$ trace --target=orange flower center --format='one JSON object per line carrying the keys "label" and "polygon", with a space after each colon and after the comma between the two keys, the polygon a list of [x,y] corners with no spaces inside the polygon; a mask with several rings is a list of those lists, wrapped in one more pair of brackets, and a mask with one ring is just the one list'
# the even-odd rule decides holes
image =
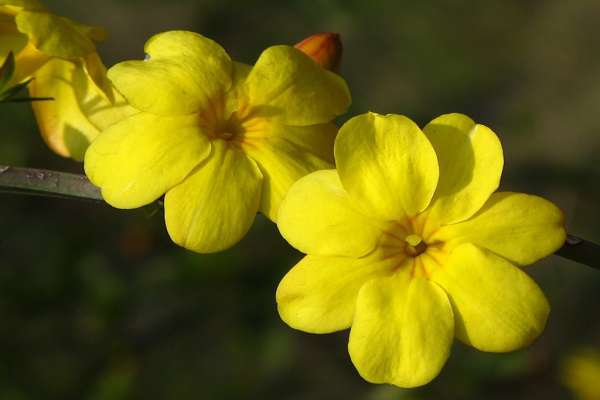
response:
{"label": "orange flower center", "polygon": [[198,121],[203,130],[210,140],[224,140],[230,145],[242,148],[255,145],[255,142],[263,137],[266,123],[265,119],[257,117],[253,114],[253,110],[242,100],[239,100],[237,110],[233,111],[226,111],[225,102],[225,97],[213,100],[210,107],[206,110],[198,114]]}
{"label": "orange flower center", "polygon": [[[445,243],[432,238],[432,234],[425,229],[427,214],[423,213],[414,217],[399,220],[389,225],[384,231],[387,235],[383,239],[382,245],[394,254],[399,256],[400,261],[396,269],[402,266],[410,266],[412,276],[430,276],[433,270],[441,265],[446,256],[448,251]],[[411,262],[406,263],[407,260]]]}

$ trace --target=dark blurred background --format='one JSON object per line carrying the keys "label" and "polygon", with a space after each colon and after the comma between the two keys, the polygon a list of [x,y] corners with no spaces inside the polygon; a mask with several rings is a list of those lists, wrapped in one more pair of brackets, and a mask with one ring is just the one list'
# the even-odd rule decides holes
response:
{"label": "dark blurred background", "polygon": [[[546,293],[553,308],[544,335],[532,347],[510,354],[485,354],[456,343],[451,358],[438,379],[422,389],[406,390],[363,382],[354,369],[347,353],[347,332],[329,335],[310,335],[292,330],[279,320],[273,295],[280,279],[301,256],[280,239],[275,226],[260,215],[248,236],[234,249],[215,255],[197,255],[173,245],[166,234],[160,210],[117,211],[103,204],[0,194],[0,400],[34,399],[354,399],[377,400],[408,399],[595,399],[600,389],[600,271],[552,256],[528,269]],[[111,37],[98,48],[108,66],[124,59],[143,58],[143,43],[152,34],[171,29],[191,29],[219,41],[235,59],[252,63],[267,45],[297,42],[316,31],[340,32],[345,46],[342,71],[353,93],[351,115],[367,111],[403,113],[423,124],[441,113],[462,112],[491,127],[502,138],[506,161],[502,189],[539,194],[554,201],[565,211],[569,231],[600,243],[600,31],[600,4],[597,0],[499,1],[257,1],[193,0],[185,1],[45,1],[53,11],[85,23],[106,26]],[[81,172],[81,165],[55,156],[42,143],[28,104],[1,106],[0,164],[4,164]]]}

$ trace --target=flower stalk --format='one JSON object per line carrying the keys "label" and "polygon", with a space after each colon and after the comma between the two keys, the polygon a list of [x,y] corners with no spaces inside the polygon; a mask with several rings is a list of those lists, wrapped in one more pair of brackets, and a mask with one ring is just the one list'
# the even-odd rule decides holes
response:
{"label": "flower stalk", "polygon": [[[89,181],[85,175],[40,169],[25,168],[0,165],[0,193],[19,194],[47,197],[82,200],[98,202],[103,202],[100,190]],[[600,270],[600,245],[569,234],[564,244],[555,254],[563,258]]]}

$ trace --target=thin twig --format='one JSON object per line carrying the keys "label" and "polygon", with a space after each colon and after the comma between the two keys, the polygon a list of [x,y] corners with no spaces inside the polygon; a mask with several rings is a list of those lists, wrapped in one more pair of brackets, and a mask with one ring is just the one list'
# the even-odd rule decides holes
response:
{"label": "thin twig", "polygon": [[567,235],[567,238],[562,248],[555,252],[555,254],[567,259],[583,264],[587,265],[593,268],[600,269],[600,245],[580,238],[572,235]]}
{"label": "thin twig", "polygon": [[0,165],[0,193],[15,193],[48,197],[57,197],[69,199],[81,199],[97,201],[103,200],[99,189],[92,184],[84,175],[37,169],[23,168]]}
{"label": "thin twig", "polygon": [[[100,190],[91,183],[84,175],[37,169],[23,168],[0,165],[0,193],[24,194],[47,197],[56,197],[68,199],[80,199],[96,201],[103,201]],[[565,243],[555,254],[565,258],[600,270],[600,245],[569,234]],[[162,201],[158,200],[158,205],[162,207]]]}

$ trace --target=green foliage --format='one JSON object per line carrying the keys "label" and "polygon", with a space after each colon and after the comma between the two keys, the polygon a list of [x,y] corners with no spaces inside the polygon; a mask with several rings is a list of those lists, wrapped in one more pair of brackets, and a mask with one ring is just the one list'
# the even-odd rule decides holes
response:
{"label": "green foliage", "polygon": [[11,50],[7,56],[4,62],[0,68],[0,94],[4,92],[5,88],[14,75],[15,67],[15,61],[14,54]]}
{"label": "green foliage", "polygon": [[11,50],[0,69],[0,103],[15,102],[26,102],[39,101],[52,100],[52,98],[44,97],[16,97],[20,92],[26,88],[33,78],[30,78],[22,82],[11,85],[11,81],[14,75],[15,69],[15,57]]}

